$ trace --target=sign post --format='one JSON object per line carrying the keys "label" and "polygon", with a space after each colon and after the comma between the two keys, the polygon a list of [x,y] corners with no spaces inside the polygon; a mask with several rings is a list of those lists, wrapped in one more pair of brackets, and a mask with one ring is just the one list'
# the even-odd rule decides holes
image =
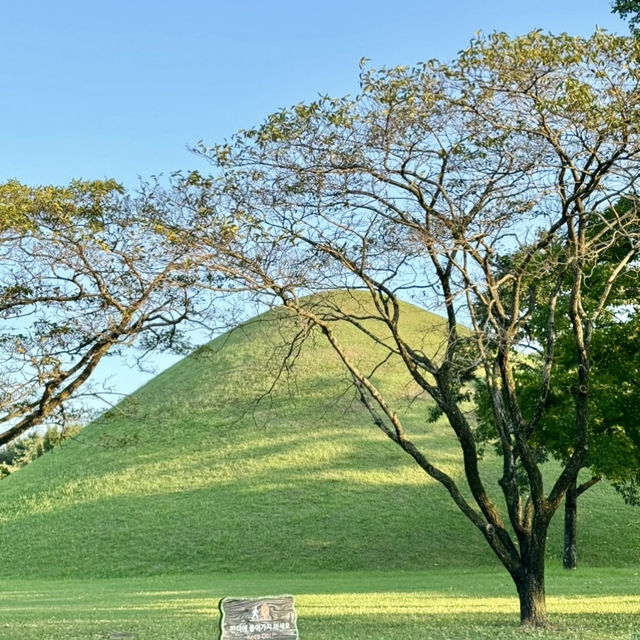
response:
{"label": "sign post", "polygon": [[222,615],[220,640],[298,640],[297,617],[294,607],[294,597],[289,595],[271,597],[249,598],[238,598],[226,597],[219,602]]}

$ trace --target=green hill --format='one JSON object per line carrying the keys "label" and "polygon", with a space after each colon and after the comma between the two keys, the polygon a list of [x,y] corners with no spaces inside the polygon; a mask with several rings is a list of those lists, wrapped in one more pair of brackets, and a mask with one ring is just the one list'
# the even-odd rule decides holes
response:
{"label": "green hill", "polygon": [[[480,536],[457,511],[446,493],[372,426],[341,371],[337,359],[319,335],[309,335],[292,369],[280,368],[286,351],[283,335],[302,329],[292,317],[283,324],[280,312],[271,311],[210,343],[157,377],[62,446],[0,482],[0,555],[4,576],[122,576],[217,571],[302,572],[317,570],[391,569],[395,570],[492,565],[496,563]],[[580,552],[583,563],[621,565],[639,563],[640,511],[628,507],[607,487],[597,487],[580,499]],[[432,452],[431,457],[454,473],[459,457],[455,441],[443,424],[427,424],[424,418],[427,405],[397,363],[389,362],[376,373],[376,379],[394,397],[414,439]],[[440,318],[405,304],[405,328],[424,339],[424,349],[436,350],[443,326]],[[350,353],[366,370],[376,358],[350,327],[341,326],[339,331],[352,333]],[[560,557],[561,523],[558,516],[550,538],[550,556]],[[496,461],[486,460],[488,475]]]}

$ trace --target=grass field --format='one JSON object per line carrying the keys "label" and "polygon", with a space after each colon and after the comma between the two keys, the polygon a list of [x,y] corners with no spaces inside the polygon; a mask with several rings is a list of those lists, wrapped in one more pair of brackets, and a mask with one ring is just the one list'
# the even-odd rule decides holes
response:
{"label": "grass field", "polygon": [[285,575],[211,575],[92,580],[49,581],[45,580],[4,581],[0,597],[0,636],[5,640],[61,640],[133,638],[155,640],[210,640],[218,637],[219,620],[218,599],[228,595],[244,596],[289,593],[295,595],[301,640],[520,640],[528,638],[594,640],[637,640],[640,636],[640,597],[637,571],[628,569],[608,570],[583,570],[576,574],[552,569],[548,580],[550,629],[544,632],[522,631],[517,624],[517,602],[511,585],[502,572],[476,571],[329,573]]}
{"label": "grass field", "polygon": [[[106,577],[231,572],[250,566],[252,571],[278,572],[285,554],[290,572],[385,569],[406,571],[444,567],[455,568],[494,567],[496,562],[480,534],[458,512],[445,490],[430,479],[392,443],[374,428],[342,376],[334,355],[320,338],[309,341],[296,363],[269,396],[257,401],[269,389],[282,358],[282,330],[270,313],[193,354],[159,376],[70,441],[0,483],[0,560],[4,577]],[[580,498],[580,562],[593,566],[640,566],[640,509],[628,508],[610,487],[598,486]],[[416,390],[398,365],[391,361],[377,372],[377,379],[394,401],[411,437],[455,477],[461,478],[460,457],[454,437],[442,423],[426,423],[427,402],[423,397],[411,402]],[[424,349],[437,350],[441,320],[406,305],[406,330],[424,337]],[[366,369],[375,359],[364,343],[351,335],[351,352]],[[488,454],[484,469],[489,491],[499,500],[496,461]],[[561,517],[557,517],[550,532],[549,555],[553,560],[561,555]]]}
{"label": "grass field", "polygon": [[[341,374],[334,356],[320,339],[310,339],[292,369],[285,371],[268,396],[283,356],[282,327],[268,314],[223,337],[172,367],[62,446],[0,482],[0,560],[3,578],[0,594],[0,640],[107,638],[192,639],[217,637],[217,602],[222,596],[291,593],[297,598],[302,640],[385,640],[522,638],[514,587],[477,531],[459,514],[446,493],[372,426]],[[556,517],[549,532],[549,608],[552,628],[539,637],[640,640],[640,510],[626,506],[613,490],[602,483],[579,499],[579,572],[567,574],[556,568],[561,554],[561,516]],[[412,439],[428,451],[431,458],[460,480],[460,456],[454,439],[443,423],[427,424],[428,403],[392,360],[374,376],[394,403]],[[441,320],[408,306],[404,308],[407,330],[424,338],[424,349],[437,350]],[[364,368],[372,367],[375,356],[353,335],[349,354]],[[497,498],[497,462],[488,452],[482,468],[488,488]],[[545,475],[550,478],[556,470],[550,463]]]}

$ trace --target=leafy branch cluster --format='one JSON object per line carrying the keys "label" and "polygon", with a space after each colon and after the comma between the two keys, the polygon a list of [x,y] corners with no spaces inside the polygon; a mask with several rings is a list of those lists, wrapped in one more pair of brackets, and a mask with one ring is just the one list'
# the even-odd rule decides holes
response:
{"label": "leafy branch cluster", "polygon": [[134,344],[148,351],[157,348],[186,348],[181,326],[198,305],[198,295],[189,289],[189,266],[186,249],[175,244],[158,231],[157,223],[163,204],[156,196],[156,185],[142,185],[139,194],[129,194],[113,181],[73,182],[67,187],[27,187],[13,181],[0,186],[0,328],[0,444],[5,444],[62,411],[66,403],[78,395],[102,359]]}

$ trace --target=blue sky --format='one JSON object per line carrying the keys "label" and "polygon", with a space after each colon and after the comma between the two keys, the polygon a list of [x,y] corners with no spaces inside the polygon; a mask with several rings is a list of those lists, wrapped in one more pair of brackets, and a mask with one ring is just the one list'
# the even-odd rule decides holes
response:
{"label": "blue sky", "polygon": [[[186,0],[178,1],[154,0],[41,0],[3,1],[0,23],[0,49],[2,72],[0,182],[14,177],[28,184],[61,184],[74,178],[95,179],[110,177],[135,187],[138,175],[147,177],[180,169],[207,168],[187,149],[201,139],[209,145],[226,139],[237,129],[250,127],[278,108],[314,98],[318,93],[340,95],[357,93],[359,59],[366,55],[374,66],[408,64],[436,57],[447,61],[466,45],[476,31],[505,31],[513,35],[540,28],[546,31],[588,35],[598,26],[614,32],[627,33],[626,25],[611,13],[608,0],[539,0],[535,2],[496,0],[447,2],[437,1],[326,0],[319,2],[280,0]],[[110,376],[117,389],[127,393],[150,377],[113,359],[101,367],[99,378]],[[174,360],[163,356],[155,362],[159,370]]]}
{"label": "blue sky", "polygon": [[535,28],[588,35],[597,25],[612,31],[626,32],[626,25],[610,12],[608,0],[544,0],[524,2],[496,0],[451,2],[407,0],[397,3],[374,0],[326,0],[319,2],[280,0],[184,0],[180,2],[161,0],[69,0],[43,1],[3,2],[0,34],[3,84],[0,126],[4,151],[0,158],[0,180],[15,178],[28,183],[62,183],[71,179],[112,177],[133,185],[137,175],[148,176],[181,168],[204,167],[187,149],[202,138],[207,144],[220,141],[238,129],[257,124],[267,113],[323,93],[338,95],[357,92],[358,60],[367,55],[374,66],[407,64],[434,57],[449,59],[465,46],[476,30],[503,30],[515,35]]}

